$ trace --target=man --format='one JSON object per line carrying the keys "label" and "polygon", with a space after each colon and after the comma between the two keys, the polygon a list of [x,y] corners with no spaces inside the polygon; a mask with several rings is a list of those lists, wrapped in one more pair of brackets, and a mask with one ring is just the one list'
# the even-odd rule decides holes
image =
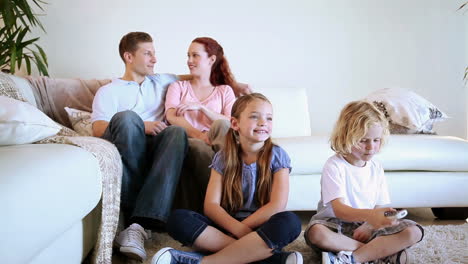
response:
{"label": "man", "polygon": [[[115,144],[122,158],[123,168],[121,200],[121,210],[126,228],[116,237],[115,241],[121,252],[129,257],[140,260],[147,259],[144,244],[147,234],[144,229],[155,229],[166,222],[171,210],[181,171],[188,148],[187,134],[183,128],[174,126],[167,126],[164,122],[164,99],[168,85],[180,78],[187,79],[191,76],[178,76],[170,74],[154,74],[154,66],[157,61],[151,36],[143,32],[132,32],[125,35],[121,40],[119,46],[119,53],[125,64],[125,72],[123,76],[100,88],[94,97],[92,119],[94,136],[101,137]],[[240,85],[236,90],[240,93],[250,92],[249,87]]]}

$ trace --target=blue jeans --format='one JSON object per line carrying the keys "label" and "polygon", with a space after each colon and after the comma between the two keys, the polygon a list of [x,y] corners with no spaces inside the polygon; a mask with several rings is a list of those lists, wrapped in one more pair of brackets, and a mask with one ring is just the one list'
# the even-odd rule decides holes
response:
{"label": "blue jeans", "polygon": [[148,229],[154,229],[166,222],[169,216],[179,180],[181,170],[188,147],[186,131],[182,128],[174,126],[168,127],[155,136],[146,135],[143,121],[134,111],[122,111],[113,116],[102,138],[112,142],[117,148],[121,156],[123,164],[123,170],[121,196],[121,210],[123,214],[125,224],[138,223]]}
{"label": "blue jeans", "polygon": [[[294,213],[285,211],[274,215],[255,230],[272,251],[274,255],[257,263],[282,263],[284,259],[287,255],[281,254],[282,248],[295,240],[301,232],[301,221]],[[170,236],[184,245],[192,246],[195,241],[201,233],[205,230],[207,226],[211,226],[227,234],[227,232],[215,224],[215,223],[205,216],[195,212],[183,209],[179,209],[172,212],[167,223],[167,230]]]}

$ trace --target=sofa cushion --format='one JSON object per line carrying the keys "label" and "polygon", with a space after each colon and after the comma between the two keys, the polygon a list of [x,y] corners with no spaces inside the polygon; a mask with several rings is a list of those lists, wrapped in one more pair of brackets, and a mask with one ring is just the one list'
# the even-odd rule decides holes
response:
{"label": "sofa cushion", "polygon": [[26,79],[13,75],[9,75],[9,76],[14,83],[18,91],[26,101],[37,108],[37,105],[32,88],[28,81]]}
{"label": "sofa cushion", "polygon": [[0,145],[4,145],[25,144],[35,142],[56,134],[56,133],[60,131],[60,126],[59,126],[47,116],[35,107],[25,102],[20,101],[4,96],[0,96],[0,131],[3,131],[0,135]]}
{"label": "sofa cushion", "polygon": [[[468,171],[468,142],[459,138],[444,136],[412,134],[410,135],[391,135],[388,140],[387,144],[375,158],[381,161],[385,171]],[[334,153],[330,147],[328,136],[310,136],[307,137],[274,138],[274,142],[284,148],[291,158],[292,174],[308,174],[321,173],[323,166],[328,158]]]}
{"label": "sofa cushion", "polygon": [[307,136],[311,136],[311,131],[310,124],[308,104],[306,90],[303,88],[294,89],[280,88],[262,88],[260,89],[255,89],[255,92],[259,92],[263,94],[271,101],[273,108],[273,131],[272,133],[273,137]]}
{"label": "sofa cushion", "polygon": [[91,117],[91,113],[89,112],[76,109],[67,107],[65,107],[65,110],[72,125],[74,131],[75,131],[81,136],[93,136],[92,127]]}
{"label": "sofa cushion", "polygon": [[445,120],[448,116],[437,107],[419,95],[409,90],[392,88],[385,88],[373,92],[366,97],[366,100],[372,103],[384,112],[390,123],[390,132],[394,134],[409,133],[417,133],[432,134],[434,133],[432,129],[435,122]]}
{"label": "sofa cushion", "polygon": [[0,254],[4,263],[27,263],[36,255],[45,248],[64,232],[87,215],[99,203],[102,188],[101,177],[97,159],[90,153],[76,146],[57,144],[35,144],[27,145],[4,146],[0,148],[0,196],[2,217],[0,219],[0,226],[5,227],[0,238],[0,244],[9,246],[0,248]]}

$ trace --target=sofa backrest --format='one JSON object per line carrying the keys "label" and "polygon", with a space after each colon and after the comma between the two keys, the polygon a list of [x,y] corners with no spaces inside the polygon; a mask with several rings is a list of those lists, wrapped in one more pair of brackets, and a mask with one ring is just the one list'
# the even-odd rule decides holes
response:
{"label": "sofa backrest", "polygon": [[32,93],[34,97],[34,105],[54,120],[59,123],[72,129],[72,127],[67,114],[64,108],[69,107],[85,111],[91,112],[93,99],[96,92],[100,87],[112,81],[108,79],[101,80],[63,79],[58,79],[46,77],[37,77],[27,76],[26,79],[15,77],[21,79],[20,82],[15,81],[24,95]]}
{"label": "sofa backrest", "polygon": [[276,138],[298,136],[310,136],[311,132],[307,94],[305,88],[290,89],[286,88],[282,89],[276,88],[254,88],[254,92],[258,92],[263,94],[272,102],[274,114],[273,119],[273,137]]}

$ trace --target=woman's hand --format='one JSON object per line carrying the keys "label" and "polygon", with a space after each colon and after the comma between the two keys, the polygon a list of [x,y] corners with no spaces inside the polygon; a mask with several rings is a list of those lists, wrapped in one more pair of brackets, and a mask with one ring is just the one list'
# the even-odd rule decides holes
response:
{"label": "woman's hand", "polygon": [[205,142],[206,144],[211,145],[211,143],[208,136],[208,131],[204,131],[199,133],[198,133],[196,137],[195,138],[199,139]]}
{"label": "woman's hand", "polygon": [[188,103],[180,104],[176,109],[176,116],[182,116],[184,115],[186,111],[197,111],[201,109],[203,109],[203,105],[199,103],[195,102],[191,102],[193,103]]}

